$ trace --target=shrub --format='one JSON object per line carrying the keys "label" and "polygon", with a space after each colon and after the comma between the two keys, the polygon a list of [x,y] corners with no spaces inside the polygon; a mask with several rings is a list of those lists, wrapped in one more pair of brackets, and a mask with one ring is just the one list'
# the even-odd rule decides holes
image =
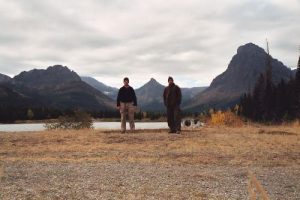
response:
{"label": "shrub", "polygon": [[218,111],[215,113],[211,113],[211,117],[210,122],[211,125],[218,125],[235,126],[242,126],[243,122],[238,116],[230,111],[222,112],[223,111]]}
{"label": "shrub", "polygon": [[86,128],[89,129],[93,128],[93,122],[92,118],[89,114],[85,112],[80,110],[76,110],[72,115],[67,115],[61,116],[58,118],[58,122],[52,123],[46,123],[45,126],[48,130],[53,129],[82,129]]}

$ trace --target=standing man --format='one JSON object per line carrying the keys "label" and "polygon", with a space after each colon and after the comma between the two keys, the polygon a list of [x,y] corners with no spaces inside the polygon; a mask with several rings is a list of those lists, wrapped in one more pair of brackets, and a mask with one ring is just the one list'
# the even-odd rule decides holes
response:
{"label": "standing man", "polygon": [[167,109],[167,118],[169,129],[170,127],[169,133],[175,133],[180,134],[181,128],[180,106],[181,102],[182,95],[181,94],[181,89],[176,85],[175,85],[172,77],[169,77],[168,80],[168,85],[165,89],[163,95],[164,103]]}
{"label": "standing man", "polygon": [[124,133],[125,133],[126,129],[126,115],[128,114],[129,121],[130,125],[130,129],[133,131],[135,130],[134,117],[135,109],[137,105],[137,101],[134,89],[130,86],[129,85],[129,80],[126,76],[123,80],[124,86],[120,88],[118,93],[117,100],[117,107],[120,111],[121,117],[121,132]]}

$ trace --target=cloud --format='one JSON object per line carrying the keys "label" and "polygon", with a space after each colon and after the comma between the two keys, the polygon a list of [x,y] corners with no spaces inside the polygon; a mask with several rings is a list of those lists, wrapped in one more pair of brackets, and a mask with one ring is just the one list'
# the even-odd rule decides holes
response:
{"label": "cloud", "polygon": [[289,67],[295,67],[297,62],[300,30],[298,23],[300,16],[300,4],[298,0],[291,0],[287,3],[279,0],[244,0],[240,1],[218,0],[189,0],[185,1],[173,0],[160,1],[118,0],[55,1],[47,0],[42,1],[36,0],[12,0],[8,1],[0,0],[0,73],[15,75],[22,71],[34,68],[45,68],[51,65],[60,64],[68,66],[79,74],[95,77],[107,84],[118,87],[124,76],[131,76],[131,84],[138,88],[152,77],[163,83],[168,75],[172,75],[183,87],[202,86],[208,86],[214,77],[226,70],[228,64],[239,46],[249,42],[265,47],[265,38],[269,38],[272,56],[282,61]]}

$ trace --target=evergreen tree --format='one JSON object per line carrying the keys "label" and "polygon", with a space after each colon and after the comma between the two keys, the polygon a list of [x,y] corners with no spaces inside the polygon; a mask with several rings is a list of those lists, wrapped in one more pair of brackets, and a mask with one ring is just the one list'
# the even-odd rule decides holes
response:
{"label": "evergreen tree", "polygon": [[265,120],[269,121],[273,119],[274,119],[274,110],[273,110],[275,106],[274,95],[274,88],[272,80],[272,66],[271,59],[272,59],[269,53],[269,49],[266,58],[266,65],[265,84],[265,90],[263,96],[263,117],[262,115],[263,120]]}
{"label": "evergreen tree", "polygon": [[289,115],[289,99],[288,86],[284,80],[282,79],[280,83],[274,88],[275,98],[275,110],[274,108],[275,116],[275,120],[277,121],[281,121],[284,117]]}
{"label": "evergreen tree", "polygon": [[254,120],[259,121],[263,119],[262,117],[264,113],[264,101],[265,87],[266,83],[265,82],[265,78],[263,74],[260,74],[260,75],[255,85],[253,93],[253,116],[252,116]]}
{"label": "evergreen tree", "polygon": [[238,114],[239,112],[239,114],[252,119],[253,117],[253,106],[252,97],[250,93],[246,94],[245,94],[241,97],[239,109]]}
{"label": "evergreen tree", "polygon": [[240,105],[240,113],[244,116],[256,121],[281,121],[292,120],[296,118],[300,118],[300,55],[299,57],[296,75],[295,79],[293,78],[287,83],[282,80],[279,84],[275,86],[272,82],[272,69],[270,56],[268,53],[266,61],[266,73],[260,75],[255,85],[252,95],[246,94],[241,98]]}

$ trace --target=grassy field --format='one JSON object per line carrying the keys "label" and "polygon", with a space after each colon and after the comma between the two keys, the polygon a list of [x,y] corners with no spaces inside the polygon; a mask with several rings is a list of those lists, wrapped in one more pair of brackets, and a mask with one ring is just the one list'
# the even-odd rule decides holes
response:
{"label": "grassy field", "polygon": [[[249,171],[254,173],[265,188],[271,199],[295,199],[300,198],[300,187],[299,183],[300,175],[300,126],[271,126],[251,125],[233,128],[227,127],[208,127],[192,130],[183,130],[182,135],[168,134],[166,130],[138,130],[133,133],[121,134],[117,131],[105,130],[51,131],[23,133],[0,133],[0,196],[4,199],[80,199],[84,198],[91,199],[194,199],[248,199],[247,184]],[[65,189],[61,182],[71,186]],[[85,189],[85,183],[90,186]],[[46,180],[52,180],[51,184]]]}

